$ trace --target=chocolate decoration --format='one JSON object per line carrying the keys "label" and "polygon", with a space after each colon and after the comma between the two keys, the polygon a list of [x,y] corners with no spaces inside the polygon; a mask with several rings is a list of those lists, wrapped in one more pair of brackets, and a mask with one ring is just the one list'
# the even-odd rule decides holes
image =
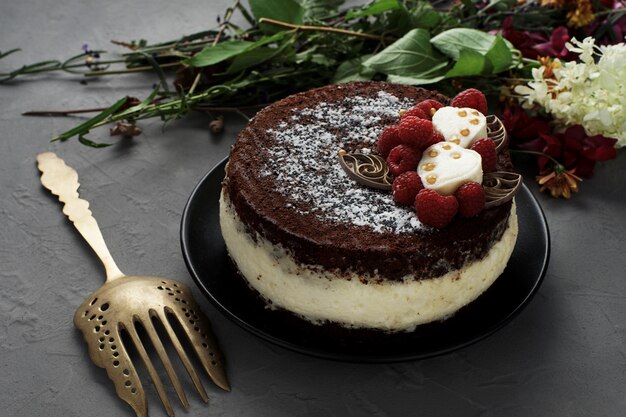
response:
{"label": "chocolate decoration", "polygon": [[341,149],[338,153],[340,163],[348,176],[360,184],[370,187],[386,191],[391,191],[392,177],[390,173],[386,162],[384,158],[376,154],[348,153]]}
{"label": "chocolate decoration", "polygon": [[488,137],[492,139],[496,144],[496,150],[499,152],[503,148],[507,141],[507,135],[506,130],[503,124],[500,119],[493,115],[486,115],[487,131]]}
{"label": "chocolate decoration", "polygon": [[492,172],[483,174],[483,186],[486,200],[485,209],[495,207],[511,201],[520,188],[522,181],[522,176],[519,174],[511,172]]}

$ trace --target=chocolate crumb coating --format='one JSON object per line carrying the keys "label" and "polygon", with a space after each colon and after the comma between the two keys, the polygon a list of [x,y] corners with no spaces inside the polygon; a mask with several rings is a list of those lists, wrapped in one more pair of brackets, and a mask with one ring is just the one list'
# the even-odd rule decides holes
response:
{"label": "chocolate crumb coating", "polygon": [[[232,149],[223,186],[238,215],[254,240],[257,233],[274,244],[282,246],[301,264],[313,268],[323,267],[341,273],[355,272],[363,277],[363,282],[375,283],[367,278],[375,274],[387,280],[414,279],[429,279],[463,267],[467,263],[481,259],[502,236],[507,226],[512,202],[486,210],[471,218],[456,217],[446,228],[436,229],[419,224],[412,207],[399,207],[392,202],[390,193],[378,190],[366,190],[343,173],[336,156],[338,149],[370,151],[374,151],[377,134],[385,127],[398,122],[398,113],[380,105],[387,99],[391,107],[406,108],[425,99],[435,99],[446,105],[450,100],[439,93],[416,87],[379,82],[356,82],[323,87],[288,97],[261,110],[240,133]],[[497,169],[503,171],[513,170],[506,145],[499,153]],[[304,158],[302,149],[314,143],[320,158]],[[325,184],[321,189],[333,190],[331,200],[314,184]],[[376,220],[364,225],[363,218]]]}

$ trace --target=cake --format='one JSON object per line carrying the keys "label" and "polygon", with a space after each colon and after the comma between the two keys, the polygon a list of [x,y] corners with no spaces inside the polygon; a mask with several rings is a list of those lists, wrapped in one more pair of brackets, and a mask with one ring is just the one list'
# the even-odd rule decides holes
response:
{"label": "cake", "polygon": [[[456,216],[446,227],[436,228],[421,223],[414,208],[396,205],[391,192],[362,185],[354,181],[339,162],[338,151],[374,156],[382,129],[399,122],[399,113],[426,99],[433,99],[445,105],[450,104],[450,99],[436,92],[415,87],[379,82],[355,82],[329,86],[290,96],[261,110],[240,133],[231,151],[220,198],[220,226],[229,255],[240,274],[270,308],[287,310],[307,321],[320,324],[331,322],[347,327],[364,328],[386,331],[410,331],[422,324],[445,319],[478,297],[501,275],[513,250],[517,235],[517,219],[514,201],[510,198],[471,217]],[[513,169],[505,145],[497,154],[497,169],[504,172]]]}

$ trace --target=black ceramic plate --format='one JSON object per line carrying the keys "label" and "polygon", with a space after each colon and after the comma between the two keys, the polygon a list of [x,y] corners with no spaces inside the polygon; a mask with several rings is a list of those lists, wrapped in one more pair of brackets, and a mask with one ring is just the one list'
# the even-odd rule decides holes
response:
{"label": "black ceramic plate", "polygon": [[423,358],[447,353],[483,339],[503,326],[522,310],[537,290],[545,274],[549,257],[549,233],[542,210],[528,189],[524,185],[516,197],[520,228],[519,237],[513,254],[505,271],[485,293],[446,321],[420,326],[413,332],[388,334],[366,330],[348,329],[333,325],[314,325],[283,311],[268,310],[262,302],[235,271],[227,254],[220,230],[218,202],[226,159],[206,175],[193,191],[183,213],[181,229],[181,241],[184,258],[191,275],[199,287],[214,305],[236,323],[252,333],[278,345],[303,353],[332,359],[365,362],[390,362]]}

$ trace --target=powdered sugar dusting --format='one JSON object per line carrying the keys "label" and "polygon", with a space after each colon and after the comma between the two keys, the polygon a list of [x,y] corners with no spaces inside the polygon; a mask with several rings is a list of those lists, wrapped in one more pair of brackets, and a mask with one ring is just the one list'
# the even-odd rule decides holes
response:
{"label": "powdered sugar dusting", "polygon": [[348,97],[339,106],[321,102],[314,107],[292,112],[290,126],[284,123],[279,124],[276,129],[268,132],[274,136],[275,145],[268,149],[270,157],[261,175],[275,177],[279,192],[295,203],[304,201],[309,209],[299,211],[318,215],[321,219],[369,227],[376,232],[410,233],[422,227],[412,209],[397,206],[393,201],[391,193],[367,188],[348,178],[338,162],[337,150],[344,148],[348,151],[362,150],[365,154],[371,152],[383,127],[379,123],[384,120],[397,121],[399,110],[411,107],[413,103],[406,99],[400,99],[386,92],[379,92],[376,97]]}

